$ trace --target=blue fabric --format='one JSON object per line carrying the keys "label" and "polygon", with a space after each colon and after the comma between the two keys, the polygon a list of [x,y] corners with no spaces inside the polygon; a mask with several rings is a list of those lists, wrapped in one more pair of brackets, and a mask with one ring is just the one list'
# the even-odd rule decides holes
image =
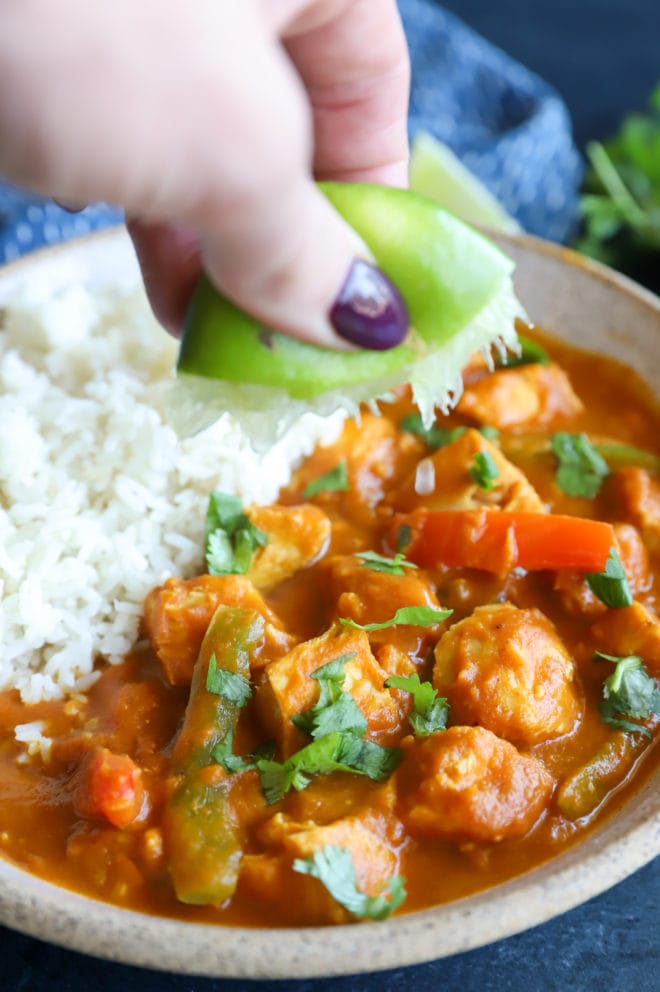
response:
{"label": "blue fabric", "polygon": [[412,81],[409,129],[412,137],[418,130],[427,130],[451,147],[468,168],[484,182],[527,232],[557,241],[567,241],[574,228],[577,211],[577,192],[582,176],[582,161],[573,144],[570,120],[565,106],[551,86],[492,45],[433,0],[398,0],[411,52]]}
{"label": "blue fabric", "polygon": [[[433,0],[398,0],[410,48],[413,69],[410,115],[410,134],[425,129],[447,143],[500,200],[526,231],[558,241],[567,240],[573,228],[576,214],[576,195],[581,176],[581,160],[573,145],[568,114],[557,94],[543,81],[471,30]],[[71,214],[49,201],[0,182],[0,262],[9,261],[30,250],[122,221],[122,212],[105,204],[93,204],[78,214]]]}

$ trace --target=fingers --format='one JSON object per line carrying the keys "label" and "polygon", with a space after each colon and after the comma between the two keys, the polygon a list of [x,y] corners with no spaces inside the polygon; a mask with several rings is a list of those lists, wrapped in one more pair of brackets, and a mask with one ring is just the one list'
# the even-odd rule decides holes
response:
{"label": "fingers", "polygon": [[198,236],[188,228],[162,224],[147,224],[136,221],[129,221],[127,226],[132,239],[141,268],[146,290],[155,316],[166,329],[175,336],[179,336],[182,328],[186,310],[195,285],[201,275],[202,270]]}
{"label": "fingers", "polygon": [[284,31],[288,51],[306,86],[312,107],[314,126],[314,170],[318,178],[381,183],[406,187],[408,159],[407,116],[409,89],[409,60],[404,34],[394,0],[352,0],[348,4],[334,1],[314,4],[312,9],[299,14]]}
{"label": "fingers", "polygon": [[[0,8],[0,92],[12,92],[12,100],[0,101],[0,171],[36,189],[72,202],[101,199],[121,204],[135,221],[133,234],[155,310],[168,327],[177,327],[200,260],[220,290],[261,321],[303,339],[330,347],[347,347],[346,327],[329,317],[346,284],[355,257],[369,257],[364,244],[334,211],[312,182],[312,123],[305,90],[256,0],[241,0],[241,4],[202,0],[182,8],[178,0],[113,0],[112,4],[89,5],[85,0],[26,0]],[[374,293],[386,291],[373,280],[366,280]]]}

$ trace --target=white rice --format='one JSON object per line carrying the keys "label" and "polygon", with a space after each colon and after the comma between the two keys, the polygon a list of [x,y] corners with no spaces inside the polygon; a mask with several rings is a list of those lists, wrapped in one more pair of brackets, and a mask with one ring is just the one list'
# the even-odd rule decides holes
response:
{"label": "white rice", "polygon": [[289,478],[292,466],[318,442],[335,438],[342,418],[304,417],[265,457],[255,454],[229,416],[194,438],[181,442],[164,420],[162,401],[172,376],[177,345],[154,323],[142,293],[100,295],[75,284],[36,304],[15,302],[0,321],[0,690],[18,688],[25,703],[58,698],[88,689],[97,676],[93,667],[99,658],[115,664],[134,644],[145,594],[170,575],[192,576],[203,568],[202,537],[208,494],[213,489],[235,492],[247,503],[271,501]]}

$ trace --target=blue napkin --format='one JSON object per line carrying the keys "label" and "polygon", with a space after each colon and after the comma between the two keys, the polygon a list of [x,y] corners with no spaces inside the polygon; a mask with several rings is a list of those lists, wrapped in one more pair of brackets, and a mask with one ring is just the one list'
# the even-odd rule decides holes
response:
{"label": "blue napkin", "polygon": [[577,193],[583,170],[581,159],[573,144],[570,120],[565,106],[551,86],[484,39],[433,0],[398,0],[411,53],[412,81],[409,126],[411,137],[420,130],[426,130],[451,147],[467,167],[481,179],[527,232],[556,241],[567,241],[574,229],[577,215]]}
{"label": "blue napkin", "polygon": [[[409,124],[411,136],[420,130],[427,130],[450,146],[465,164],[487,185],[525,230],[559,242],[569,238],[576,219],[577,190],[582,172],[581,160],[573,145],[569,116],[557,94],[543,81],[467,27],[433,0],[398,0],[410,48],[413,71]],[[0,262],[9,261],[30,250],[122,221],[122,212],[106,204],[92,204],[79,214],[70,214],[47,199],[33,196],[14,186],[0,183]]]}

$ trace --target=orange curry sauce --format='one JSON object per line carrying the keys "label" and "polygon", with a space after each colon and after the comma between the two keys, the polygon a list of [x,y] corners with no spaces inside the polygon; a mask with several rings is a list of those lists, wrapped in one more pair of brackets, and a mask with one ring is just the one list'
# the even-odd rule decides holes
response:
{"label": "orange curry sauce", "polygon": [[[267,548],[255,554],[249,575],[168,582],[146,601],[144,639],[122,665],[105,668],[87,697],[26,707],[14,692],[0,695],[0,849],[6,858],[48,880],[100,899],[149,913],[231,925],[303,925],[350,920],[317,879],[292,872],[292,861],[328,843],[350,848],[359,885],[375,893],[393,873],[404,876],[408,896],[399,913],[445,902],[497,884],[558,854],[629,800],[657,758],[650,739],[608,728],[597,711],[604,681],[614,666],[592,660],[595,649],[614,655],[639,654],[653,677],[660,675],[660,624],[655,613],[660,561],[660,488],[654,475],[636,464],[614,466],[594,499],[570,498],[558,487],[547,439],[556,431],[585,432],[595,441],[617,441],[659,455],[660,419],[649,394],[633,373],[614,362],[544,339],[554,363],[488,373],[478,361],[466,373],[467,388],[458,410],[440,424],[473,428],[433,454],[420,438],[397,427],[411,407],[405,398],[347,425],[337,442],[313,453],[281,496],[283,511],[249,508],[250,519],[270,536]],[[226,785],[231,823],[241,855],[235,894],[220,907],[183,904],[174,895],[163,815],[173,791],[172,753],[188,699],[190,675],[209,616],[209,600],[255,609],[266,616],[266,634],[252,667],[253,696],[240,715],[232,749],[239,756],[274,738],[280,761],[311,740],[289,718],[313,706],[319,689],[309,673],[341,654],[353,653],[344,684],[368,720],[367,739],[405,753],[399,768],[381,783],[344,771],[313,777],[310,786],[267,806],[256,769],[228,775],[217,764],[208,775]],[[580,571],[448,567],[442,563],[393,575],[372,570],[354,554],[365,549],[392,556],[400,523],[422,505],[437,510],[487,508],[491,511],[555,513],[612,522],[636,605],[610,610],[592,596]],[[449,728],[422,739],[410,733],[410,694],[383,686],[388,675],[414,672],[450,700]],[[336,623],[343,616],[362,624],[386,621],[402,606],[425,604],[454,610],[449,619],[429,627],[400,626],[368,634]],[[305,502],[304,487],[341,463],[347,467],[348,491],[323,491]],[[51,748],[31,755],[14,738],[14,726],[41,720]],[[493,455],[500,471],[491,490],[481,489],[469,476],[476,452]],[[117,773],[126,789],[105,807],[93,793],[105,776]],[[597,781],[567,795],[566,786],[599,753]],[[499,429],[499,438],[490,442],[474,429],[487,423]],[[646,724],[657,735],[657,717]]]}

